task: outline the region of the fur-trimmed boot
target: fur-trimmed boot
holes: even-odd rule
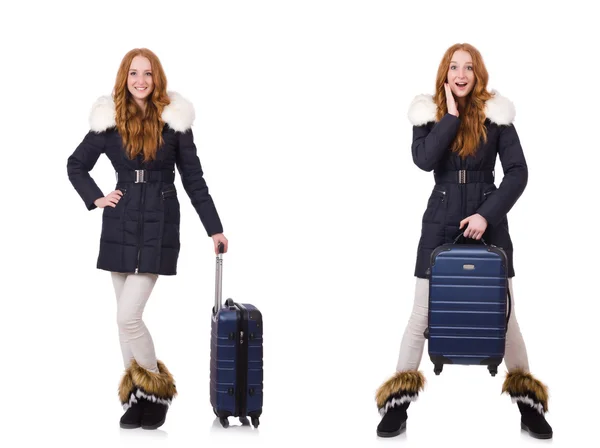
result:
[[[380,386],[376,394],[376,400],[378,409],[382,419],[377,428],[377,435],[380,437],[393,437],[398,435],[406,428],[407,414],[407,409],[411,402],[417,399],[420,390],[423,390],[425,383],[425,377],[421,372],[414,370],[406,371],[397,372]]]
[[[502,389],[502,393],[506,393],[510,396],[512,401],[516,402],[521,413],[521,428],[527,431],[532,436],[539,439],[550,439],[553,435],[553,430],[546,420],[544,415],[548,410],[548,388],[531,374],[522,369],[515,369],[507,373]]]
[[[140,427],[143,413],[143,407],[136,395],[137,388],[134,386],[131,373],[131,368],[128,368],[124,374],[119,385],[119,396],[122,407],[125,411],[120,420],[120,428],[132,429]]]
[[[159,373],[149,371],[141,367],[136,361],[132,360],[131,364],[123,376],[119,389],[120,400],[126,412],[121,417],[120,424],[121,428],[136,428],[140,426],[144,429],[156,429],[164,424],[167,412],[172,400],[177,394],[173,377],[161,360],[157,362]]]

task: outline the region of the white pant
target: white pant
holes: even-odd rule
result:
[[[418,370],[423,355],[425,340],[424,334],[428,321],[428,307],[429,283],[428,279],[416,278],[414,306],[403,336],[396,371]],[[512,285],[512,278],[509,278],[509,286],[512,302],[512,309],[508,324],[506,338],[504,364],[509,371],[519,367],[529,372],[528,357],[524,341],[516,318]]]
[[[122,355],[125,368],[129,367],[131,360],[135,359],[140,366],[150,371],[158,373],[157,361],[153,341],[149,332],[142,319],[144,309],[158,277],[154,274],[127,274],[111,272],[113,284],[117,301],[117,322]]]

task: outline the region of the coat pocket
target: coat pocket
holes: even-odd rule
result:
[[[494,187],[483,191],[481,198],[481,203],[482,203],[488,199],[492,193],[494,193],[497,189],[495,186]]]
[[[436,186],[432,191],[428,201],[427,208],[423,216],[423,222],[436,223],[442,223],[445,215],[445,209],[447,205],[447,194],[446,190],[441,187]]]
[[[166,199],[170,198],[175,197],[177,196],[177,192],[175,187],[173,186],[169,187],[165,188],[167,189],[161,191],[161,196],[163,201]]]
[[[122,187],[117,189],[122,192],[122,195],[117,204],[117,206],[118,208],[120,204],[124,203],[125,198],[127,194],[127,189]]]
[[[180,221],[180,212],[179,201],[177,195],[177,191],[174,185],[168,185],[162,190],[160,194],[163,213],[163,219],[165,223],[169,223],[178,225]]]
[[[122,187],[114,189],[122,192],[122,195],[114,207],[109,205],[105,207],[103,211],[103,215],[112,217],[121,216],[123,212],[125,197],[126,197],[127,189]]]

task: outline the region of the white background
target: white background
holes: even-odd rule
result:
[[[374,431],[379,421],[374,401],[375,389],[394,371],[401,337],[412,307],[415,257],[421,219],[433,180],[411,162],[408,105],[416,94],[433,92],[436,71],[444,51],[455,42],[470,42],[481,51],[490,73],[490,86],[515,102],[517,127],[530,169],[529,186],[508,217],[515,247],[515,298],[518,317],[527,346],[532,372],[551,387],[549,420],[556,432],[552,444],[566,447],[594,439],[598,400],[597,265],[598,142],[596,129],[599,30],[587,2],[571,1],[560,7],[548,1],[529,7],[529,2],[269,1],[19,2],[2,7],[1,109],[3,169],[1,318],[0,329],[3,446],[30,446],[57,441],[61,446],[283,446],[290,442],[377,446],[383,444],[489,446],[537,446],[538,442],[520,433],[518,409],[500,391],[505,369],[493,379],[484,368],[447,367],[438,378],[425,352],[421,366],[428,380],[427,389],[409,410],[408,431],[398,439],[378,440]],[[179,392],[163,427],[156,431],[119,430],[120,407],[116,390],[123,369],[117,336],[115,300],[109,273],[95,269],[102,211],[89,212],[67,179],[66,160],[87,132],[89,109],[98,96],[110,94],[120,60],[130,48],[144,46],[156,51],[166,70],[169,88],[192,100],[197,111],[194,132],[206,178],[231,244],[224,262],[224,294],[259,307],[264,314],[264,410],[260,428],[219,428],[209,404],[210,311],[214,296],[214,254],[212,245],[181,186],[182,242],[178,276],[160,278],[144,314],[159,356],[174,374]],[[91,174],[106,194],[115,187],[112,167],[103,155]]]

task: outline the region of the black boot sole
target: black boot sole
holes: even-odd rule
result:
[[[164,424],[166,420],[167,419],[163,419],[163,420],[153,425],[145,425],[143,424],[141,425],[142,429],[149,430],[153,430],[158,428]]]
[[[542,434],[536,433],[532,431],[523,423],[521,423],[521,429],[526,431],[533,437],[537,439],[551,439],[553,435],[552,433],[548,434]]]
[[[389,438],[397,436],[401,434],[406,428],[406,422],[407,421],[403,422],[398,430],[393,432],[389,432],[377,431],[377,435],[380,437],[385,438]]]
[[[120,421],[120,428],[127,429],[133,429],[141,427],[141,424],[139,423],[121,423]]]

